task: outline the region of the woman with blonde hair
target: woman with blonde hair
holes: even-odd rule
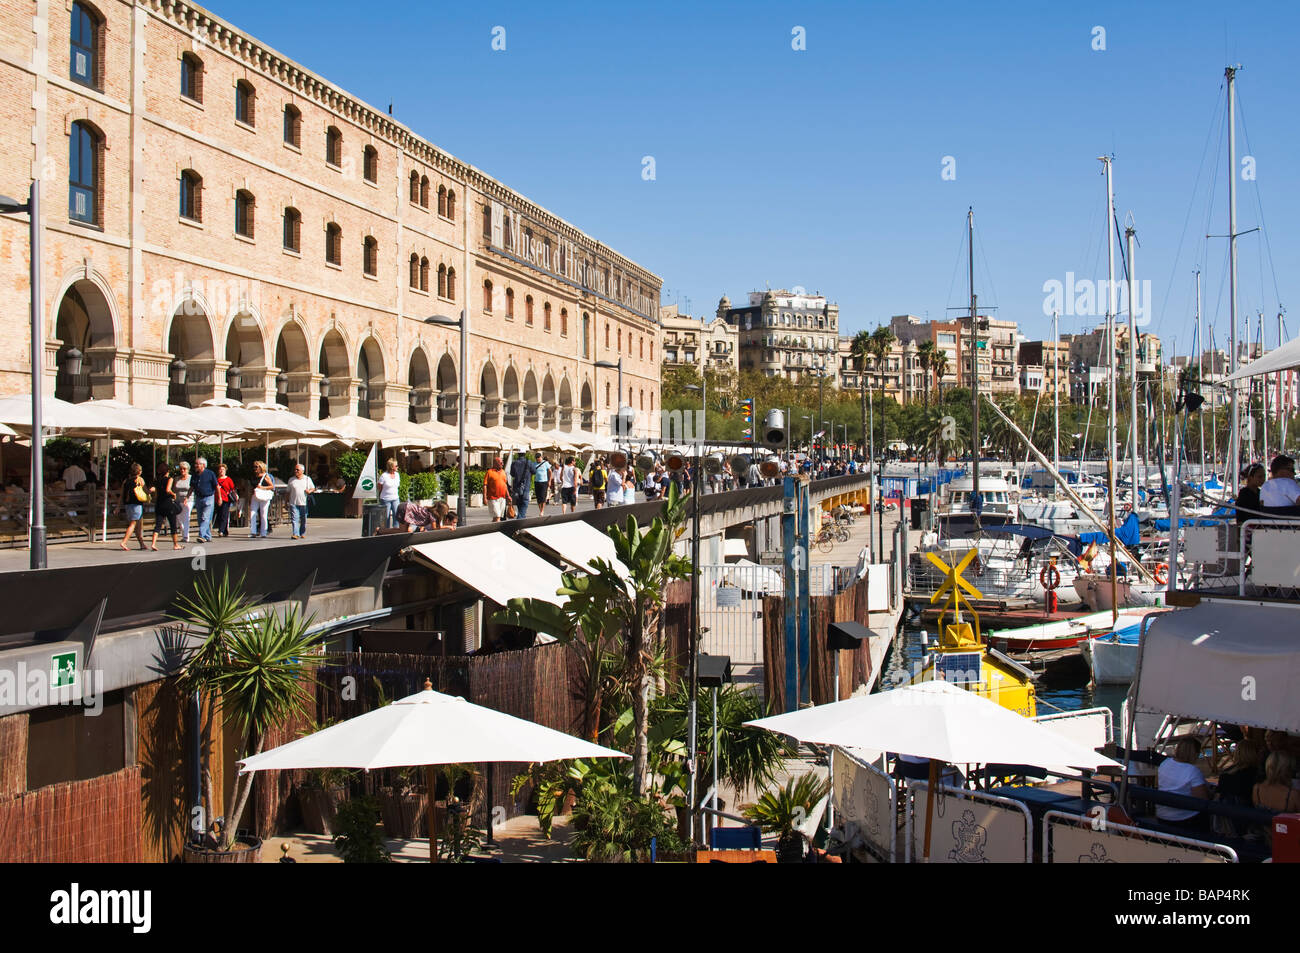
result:
[[[269,505],[274,496],[275,483],[267,472],[267,464],[259,460],[254,463],[253,491],[251,495],[249,524],[250,530],[249,538],[269,537]]]
[[[127,541],[132,537],[133,531],[141,550],[147,549],[143,536],[143,513],[144,503],[149,498],[142,475],[142,466],[138,463],[132,463],[129,476],[123,484],[122,493],[122,504],[128,523],[120,548],[124,551],[128,551]]]
[[[1265,765],[1265,780],[1255,785],[1252,795],[1252,803],[1257,807],[1276,813],[1292,813],[1300,811],[1300,792],[1290,786],[1296,770],[1296,759],[1289,752],[1275,751],[1266,758]]]

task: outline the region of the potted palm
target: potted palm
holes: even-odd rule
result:
[[[335,822],[338,808],[348,797],[348,784],[356,774],[352,771],[339,768],[309,770],[305,779],[297,788],[298,799],[305,829],[312,833],[331,835],[336,833]],[[300,734],[305,735],[314,733],[335,723],[335,719],[329,719],[322,723],[314,723]]]
[[[227,570],[220,575],[201,574],[191,594],[178,599],[172,618],[182,625],[185,635],[202,639],[185,653],[180,674],[181,689],[207,698],[209,716],[202,730],[201,750],[210,756],[216,717],[236,726],[240,739],[233,756],[236,761],[261,752],[269,730],[308,710],[314,680],[304,672],[302,660],[315,652],[316,640],[309,632],[311,621],[294,608],[257,614],[257,609],[242,591],[242,580],[232,584]],[[237,775],[224,801],[226,817],[215,817],[211,770],[206,772],[208,809],[202,814],[196,838],[185,846],[185,862],[253,863],[259,860],[260,839],[239,834],[239,824],[251,794],[254,774]]]
[[[829,780],[818,778],[815,774],[807,773],[797,778],[789,779],[784,787],[772,789],[764,793],[756,803],[745,808],[743,814],[758,825],[763,832],[778,835],[777,855],[780,862],[797,862],[803,859],[805,837],[801,829],[817,806],[830,790]]]

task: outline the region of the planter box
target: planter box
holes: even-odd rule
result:
[[[424,499],[416,501],[418,506],[419,505],[426,508],[432,507],[434,501],[431,499]]]
[[[451,511],[457,511],[458,507],[458,494],[448,494],[446,497],[446,503]]]
[[[469,502],[469,507],[482,507],[484,504],[484,497],[482,493],[472,493]]]
[[[390,837],[406,839],[424,838],[428,837],[426,820],[428,801],[425,793],[399,795],[387,788],[379,792],[381,811],[385,833]]]
[[[183,863],[214,864],[259,863],[262,841],[258,838],[240,835],[231,851],[214,850],[196,847],[188,843],[183,847]]]
[[[298,789],[299,803],[305,828],[311,833],[330,835],[335,833],[333,827],[338,807],[347,797],[347,790],[343,787],[326,789],[304,786]]]

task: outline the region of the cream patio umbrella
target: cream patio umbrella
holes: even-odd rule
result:
[[[930,790],[937,786],[939,762],[959,764],[1025,764],[1064,772],[1108,766],[1119,766],[1117,762],[1045,726],[1013,712],[994,702],[945,681],[926,681],[913,685],[752,721],[745,724],[794,737],[802,741],[893,752],[931,759]],[[925,830],[925,858],[928,862],[933,803],[930,797]]]
[[[433,691],[427,679],[423,691],[242,761],[240,771],[339,768],[376,769],[394,767],[426,766],[428,774],[428,818],[431,861],[436,861],[436,835],[433,798],[435,765],[482,762],[520,762],[535,763],[576,758],[629,757],[623,753],[456,697]]]

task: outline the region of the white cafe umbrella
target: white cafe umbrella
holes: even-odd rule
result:
[[[1236,372],[1221,379],[1218,383],[1227,383],[1251,377],[1293,369],[1300,368],[1300,337],[1281,345],[1257,359],[1239,368]]]
[[[944,681],[926,681],[914,685],[752,721],[747,724],[794,737],[802,741],[894,752],[931,759],[931,788],[937,779],[937,762],[964,764],[1026,764],[1066,773],[1073,769],[1118,766],[1117,762],[1049,728],[1013,712],[992,701]],[[925,845],[927,860],[931,817],[927,812]]]
[[[431,690],[426,679],[426,690],[241,761],[241,773],[262,770],[341,768],[375,769],[392,767],[429,766],[429,820],[431,860],[436,858],[433,816],[433,765],[480,762],[543,762],[575,758],[614,757],[625,759],[628,755],[510,715]]]

